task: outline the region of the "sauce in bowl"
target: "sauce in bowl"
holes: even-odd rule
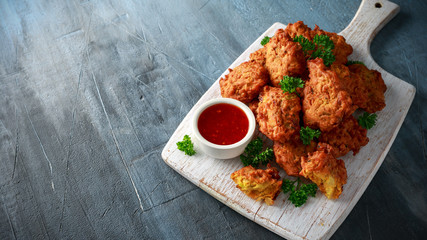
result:
[[[253,113],[247,105],[237,100],[229,98],[214,98],[205,102],[196,108],[192,120],[192,126],[196,149],[211,157],[218,159],[229,159],[234,158],[242,154],[254,135],[256,126],[256,121]]]
[[[225,103],[218,103],[207,108],[201,113],[198,122],[198,127],[199,131],[203,138],[212,143],[220,145],[228,145],[233,144],[238,142],[244,138],[248,132],[249,126],[249,122],[248,118],[243,110],[238,107],[231,104]]]

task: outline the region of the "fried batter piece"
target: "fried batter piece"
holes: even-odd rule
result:
[[[229,69],[230,73],[223,78],[219,81],[221,92],[222,97],[232,98],[240,101],[246,103],[248,103],[258,96],[258,95],[261,90],[261,88],[269,82],[269,78],[267,70],[260,64],[254,61],[249,61],[243,63],[233,69]]]
[[[266,50],[265,55],[265,66],[269,72],[272,85],[276,87],[280,87],[279,82],[287,75],[297,77],[304,73],[306,67],[306,63],[304,55],[301,47],[299,43],[293,42],[293,39],[289,35],[285,33],[283,29],[279,29],[275,34],[265,46]]]
[[[313,181],[325,195],[329,199],[337,199],[341,194],[343,189],[343,185],[347,183],[347,173],[344,162],[343,160],[337,159],[332,155],[333,148],[325,143],[319,143],[316,151],[312,153],[308,153],[308,157],[302,157],[301,160],[302,172],[301,170],[300,175],[305,177]]]
[[[267,48],[263,47],[254,52],[250,54],[250,60],[260,63],[261,65],[265,65],[266,60],[265,59],[266,49]]]
[[[259,104],[259,100],[257,99],[255,99],[249,103],[248,106],[253,113],[256,119],[257,115],[257,109]]]
[[[275,203],[274,202],[281,189],[282,182],[280,179],[279,172],[276,168],[272,167],[268,163],[268,168],[265,170],[260,169],[256,169],[250,165],[239,170],[231,174],[231,179],[236,183],[238,188],[247,195],[257,201],[261,200],[265,201],[267,205],[271,205]]]
[[[349,151],[353,151],[353,155],[355,155],[359,152],[360,148],[368,144],[369,140],[367,136],[367,130],[363,128],[359,125],[357,120],[351,114],[349,117],[345,118],[341,124],[336,128],[330,131],[322,133],[318,141],[327,143],[334,148],[333,156],[337,158],[346,155]]]
[[[292,39],[296,37],[301,35],[308,39],[308,40],[312,41],[312,37],[314,37],[314,35],[312,35],[312,30],[308,26],[303,23],[303,21],[298,21],[294,23],[289,23],[285,29],[285,31]]]
[[[301,157],[306,156],[309,152],[313,152],[316,149],[317,143],[313,140],[310,145],[304,145],[299,137],[295,137],[295,138],[288,141],[282,143],[275,141],[273,147],[274,152],[276,160],[280,167],[284,169],[286,173],[290,176],[299,176],[301,169]]]
[[[300,98],[295,94],[285,93],[279,88],[269,86],[265,86],[262,90],[259,96],[259,102],[256,114],[256,118],[259,125],[259,131],[272,140],[282,142],[289,140],[294,135],[298,133],[300,129],[300,125],[299,123],[300,119],[299,114],[301,110]]]
[[[375,70],[369,70],[365,65],[361,64],[353,64],[348,67],[350,72],[357,76],[360,76],[362,84],[367,94],[367,101],[359,106],[359,107],[369,113],[373,113],[382,110],[386,106],[385,101],[384,93],[386,92],[387,88],[382,78],[381,73]]]
[[[332,51],[335,57],[335,63],[339,64],[343,64],[347,63],[347,58],[353,51],[352,46],[346,43],[345,38],[335,33],[329,32],[322,30],[316,25],[313,30],[306,25],[301,21],[292,24],[288,24],[285,31],[290,37],[294,38],[301,35],[308,39],[308,40],[312,41],[315,35],[326,35],[332,40],[334,44],[334,48]]]
[[[308,67],[310,74],[310,80],[306,82],[304,90],[304,97],[302,103],[302,107],[304,114],[303,118],[305,125],[314,128],[320,128],[321,131],[329,131],[336,127],[341,123],[343,118],[352,114],[356,108],[352,103],[350,95],[345,91],[343,89],[340,79],[336,73],[325,66],[322,59],[316,57],[316,59],[308,61]]]
[[[363,82],[362,78],[358,75],[350,71],[348,67],[343,64],[337,64],[335,63],[331,65],[331,70],[337,73],[337,74],[342,81],[344,89],[350,94],[353,104],[360,108],[366,107],[369,100],[368,94],[369,90],[368,90]]]

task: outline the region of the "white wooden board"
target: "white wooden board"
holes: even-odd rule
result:
[[[162,157],[169,166],[220,201],[250,219],[283,237],[290,239],[326,239],[331,236],[348,215],[365,190],[382,163],[392,144],[410,107],[415,94],[415,87],[393,76],[382,69],[375,63],[370,54],[369,47],[374,36],[389,20],[397,14],[399,7],[392,3],[385,1],[376,1],[368,0],[363,1],[355,17],[346,29],[340,32],[354,48],[354,52],[349,59],[362,61],[370,68],[381,72],[388,89],[385,94],[386,106],[378,115],[377,125],[372,129],[368,131],[369,144],[361,149],[356,157],[350,153],[340,159],[345,160],[348,176],[348,180],[339,199],[335,200],[329,200],[318,191],[317,196],[309,199],[307,203],[299,208],[294,207],[290,202],[286,200],[287,195],[281,193],[273,206],[269,206],[262,202],[256,202],[241,192],[230,178],[231,173],[243,167],[239,159],[221,160],[210,158],[199,151],[196,155],[189,157],[177,150],[176,142],[181,141],[185,134],[193,136],[191,128],[191,119],[196,108],[209,99],[220,97],[219,79],[228,73],[227,69],[195,105],[183,120],[162,151]],[[275,23],[250,46],[229,68],[233,68],[248,60],[251,53],[262,47],[260,42],[264,36],[273,36],[277,29],[287,27],[280,23]],[[382,4],[380,8],[375,6],[376,3]],[[286,176],[283,170],[281,176]]]

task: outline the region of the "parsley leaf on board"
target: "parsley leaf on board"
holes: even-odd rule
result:
[[[292,192],[291,193],[288,199],[289,200],[296,206],[294,207],[299,207],[301,206],[307,201],[308,197],[306,193],[300,189]]]
[[[179,150],[183,151],[185,154],[186,155],[192,156],[193,155],[196,153],[194,149],[194,146],[192,142],[190,137],[187,135],[185,135],[183,139],[183,141],[177,142],[177,146]]]
[[[274,156],[274,152],[273,149],[269,148],[267,148],[267,149],[260,153],[254,157],[253,162],[251,165],[254,166],[254,167],[259,165],[259,164],[263,165],[267,164],[270,160],[272,160]]]
[[[295,186],[294,185],[295,181],[292,181],[288,179],[283,179],[282,184],[282,190],[285,194],[289,192],[293,192],[295,190]]]
[[[317,191],[317,187],[318,188],[316,184],[312,183],[310,184],[306,184],[302,185],[300,189],[301,189],[305,192],[310,196],[315,197]]]
[[[309,145],[313,139],[314,137],[319,138],[321,131],[318,129],[314,130],[307,126],[306,128],[302,127],[300,130],[300,137],[304,145]]]
[[[360,126],[366,129],[370,129],[376,124],[377,116],[375,113],[371,114],[364,112],[364,114],[358,118],[358,122]]]
[[[280,82],[281,89],[285,92],[287,92],[292,93],[296,91],[296,88],[303,88],[304,86],[304,82],[301,78],[286,76],[284,76],[282,80]]]
[[[296,206],[294,207],[299,207],[306,203],[307,200],[309,196],[314,197],[315,197],[317,190],[317,185],[313,183],[307,184],[302,183],[298,177],[297,180],[293,181],[287,179],[283,179],[282,184],[282,190],[285,194],[289,192],[290,192],[290,194],[288,200]],[[295,183],[297,184],[295,187]]]
[[[266,164],[271,160],[272,160],[274,156],[274,151],[270,148],[265,149],[267,150],[262,151],[263,147],[263,142],[261,138],[257,137],[256,139],[251,141],[245,149],[243,154],[239,156],[244,166],[246,166],[253,165],[251,166],[256,167],[260,164]]]

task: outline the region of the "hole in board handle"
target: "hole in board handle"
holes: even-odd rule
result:
[[[377,2],[376,4],[375,2],[375,7],[377,8],[381,8],[382,7],[381,3]]]

